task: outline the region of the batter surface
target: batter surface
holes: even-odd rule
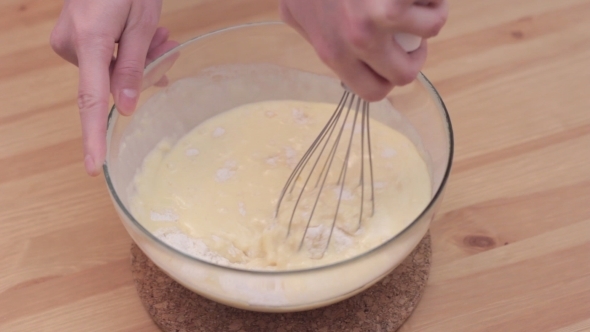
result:
[[[394,236],[421,213],[431,198],[431,185],[427,166],[410,140],[398,132],[376,121],[371,121],[371,137],[373,161],[375,210],[372,218],[366,211],[359,225],[360,186],[358,186],[360,165],[360,147],[353,146],[339,213],[329,246],[325,252],[339,190],[334,180],[342,164],[342,156],[337,156],[325,187],[301,249],[298,250],[317,188],[305,193],[293,223],[290,235],[286,237],[290,214],[296,195],[287,196],[278,216],[274,216],[276,205],[282,188],[298,161],[333,113],[336,105],[295,101],[270,101],[245,105],[223,113],[204,122],[173,145],[165,139],[147,156],[134,181],[135,192],[131,199],[131,211],[138,221],[162,240],[185,253],[220,264],[253,269],[291,270],[329,264],[361,254]],[[365,179],[365,211],[370,210],[369,182]],[[358,124],[354,134],[361,135]],[[350,131],[352,124],[350,120],[346,127]]]

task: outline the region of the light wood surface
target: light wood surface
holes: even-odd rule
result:
[[[456,136],[455,163],[442,208],[432,226],[433,264],[430,280],[421,304],[401,331],[590,331],[590,0],[547,0],[523,1],[451,0],[451,16],[441,35],[431,42],[430,56],[424,72],[437,86],[451,113]],[[129,263],[130,240],[112,206],[102,177],[88,178],[83,169],[79,121],[76,105],[77,70],[52,53],[47,40],[63,2],[56,0],[3,0],[0,4],[0,190],[0,331],[157,331],[141,305],[132,282]],[[169,27],[174,38],[181,41],[210,30],[234,24],[277,18],[275,0],[165,0],[162,25]]]

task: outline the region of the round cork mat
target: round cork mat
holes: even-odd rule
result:
[[[227,331],[248,332],[301,332],[305,331],[314,332],[352,332],[397,331],[417,306],[426,285],[430,269],[431,249],[430,235],[428,233],[413,251],[399,266],[383,279],[368,289],[348,299],[329,306],[307,311],[291,313],[262,313],[238,309],[217,303],[201,296],[185,288],[169,277],[147,258],[143,252],[133,243],[131,250],[132,256],[132,273],[140,298],[151,317],[162,330],[168,332],[223,332]]]

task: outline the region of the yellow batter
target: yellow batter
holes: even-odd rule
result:
[[[339,173],[343,155],[338,154],[301,249],[298,249],[317,190],[313,188],[304,194],[292,226],[290,235],[286,237],[290,214],[296,195],[287,196],[278,216],[274,217],[276,205],[282,188],[298,161],[330,117],[337,105],[296,101],[270,101],[241,106],[207,120],[173,145],[166,141],[161,142],[146,158],[142,168],[135,177],[135,193],[131,198],[132,214],[148,229],[165,242],[188,254],[220,264],[255,269],[290,270],[328,264],[358,255],[382,243],[396,234],[419,215],[431,198],[431,185],[427,166],[410,140],[398,132],[376,121],[371,121],[371,139],[373,156],[375,212],[371,218],[367,212],[371,210],[368,176],[365,182],[365,212],[359,228],[360,189],[358,185],[360,170],[360,146],[353,146],[338,218],[328,248],[324,253],[340,189],[333,181]],[[353,124],[350,120],[346,127],[349,135]],[[359,125],[354,135],[360,135]],[[345,129],[343,139],[349,138]]]

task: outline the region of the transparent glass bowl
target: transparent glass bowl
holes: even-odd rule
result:
[[[439,204],[452,162],[453,142],[450,120],[442,100],[430,82],[421,74],[414,83],[393,90],[387,98],[371,105],[371,117],[404,133],[419,149],[431,172],[432,198],[421,214],[400,233],[381,245],[356,257],[331,265],[296,271],[252,271],[216,265],[187,255],[162,242],[145,229],[130,213],[129,198],[133,191],[133,178],[144,158],[164,137],[176,141],[204,120],[237,106],[258,101],[287,99],[337,103],[343,91],[337,77],[319,60],[311,46],[292,29],[281,23],[270,22],[237,26],[197,37],[164,54],[145,69],[144,87],[136,113],[130,117],[123,117],[113,108],[109,116],[107,138],[107,156],[104,166],[104,173],[111,197],[125,227],[135,242],[151,260],[172,278],[193,291],[215,301],[236,307],[255,311],[276,312],[300,311],[323,306],[345,299],[366,289],[393,270],[415,247],[424,236]],[[191,89],[177,89],[178,84],[192,79]],[[165,76],[169,84],[164,87],[153,86]]]

